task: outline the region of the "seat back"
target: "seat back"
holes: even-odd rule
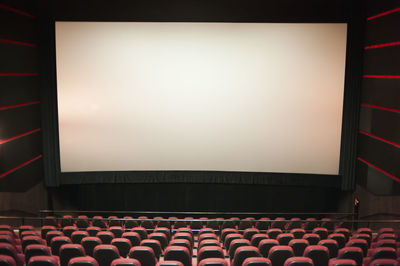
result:
[[[64,235],[70,238],[71,238],[72,233],[76,231],[78,231],[77,227],[73,226],[65,226],[62,231],[63,231]]]
[[[0,265],[3,266],[15,266],[17,265],[15,260],[10,256],[4,255],[0,255]]]
[[[363,252],[361,248],[357,247],[345,247],[341,249],[340,248],[337,258],[342,259],[353,259],[355,262],[356,260],[357,265],[360,266],[363,264]]]
[[[282,233],[277,236],[277,239],[280,245],[288,245],[291,240],[294,239],[294,235],[290,233]]]
[[[96,236],[98,232],[100,232],[102,229],[99,227],[94,226],[90,226],[86,228],[87,233],[88,231],[89,236]]]
[[[219,258],[208,258],[210,259],[205,259],[201,261],[198,265],[199,266],[229,266],[229,264],[227,260]]]
[[[120,226],[113,226],[109,228],[109,231],[113,233],[115,238],[121,238],[123,233],[124,233],[124,231],[122,227]]]
[[[275,239],[264,239],[262,240],[261,240],[258,246],[259,251],[262,256],[264,257],[268,257],[269,252],[272,247],[280,245],[279,244],[279,242]]]
[[[213,246],[204,246],[206,247],[202,247],[198,252],[198,262],[199,262],[204,259],[211,258],[224,258],[224,253],[221,247]]]
[[[79,244],[66,244],[62,246],[61,247],[59,251],[60,265],[63,266],[68,266],[69,260],[76,257],[80,257],[85,256],[85,252],[83,247]]]
[[[310,258],[315,266],[324,266],[328,265],[330,257],[329,253],[329,249],[327,247],[318,245],[310,245],[305,249],[304,254],[303,256],[306,257]]]
[[[140,262],[138,260],[130,258],[119,258],[112,261],[111,266],[141,266]]]
[[[230,246],[228,252],[230,257],[233,257],[237,248],[241,246],[250,246],[251,244],[249,240],[241,238],[242,239],[234,239],[230,244]]]
[[[354,260],[350,259],[342,259],[334,258],[329,260],[329,266],[357,266],[357,264]]]
[[[242,265],[243,266],[270,266],[272,265],[271,261],[267,258],[261,257],[250,257],[246,259],[245,259]]]
[[[93,251],[93,256],[97,261],[99,264],[99,266],[109,266],[114,259],[120,258],[120,255],[118,250],[115,246],[107,244],[102,244],[96,246]]]
[[[165,233],[164,233],[158,232],[160,233],[153,233],[148,236],[150,240],[151,239],[154,239],[159,241],[161,246],[162,250],[164,250],[168,244],[168,239]]]
[[[45,245],[41,244],[33,244],[27,246],[24,253],[25,255],[25,259],[26,263],[28,263],[31,257],[38,256],[50,256],[51,254],[51,249]]]
[[[111,245],[112,245],[116,246],[118,250],[121,257],[127,257],[128,254],[132,246],[130,240],[125,238],[115,238],[111,241]]]
[[[154,254],[157,259],[157,261],[160,257],[162,253],[162,250],[161,245],[159,241],[155,239],[143,239],[140,244],[141,246],[145,246],[149,247],[153,250]]]
[[[132,247],[128,255],[130,257],[128,258],[133,258],[138,260],[141,264],[141,266],[154,266],[157,262],[153,249],[147,246],[134,246],[136,247]]]
[[[318,245],[321,245],[327,247],[329,251],[330,258],[336,258],[338,254],[338,245],[336,241],[337,240],[330,239],[326,239],[318,242]]]
[[[304,229],[300,228],[297,228],[290,230],[290,233],[292,233],[295,239],[302,239],[305,234],[306,233]]]
[[[59,258],[56,256],[35,256],[31,258],[30,259],[27,265],[28,266],[58,266],[59,264]]]
[[[294,256],[299,257],[303,256],[304,252],[304,251],[309,245],[308,241],[304,239],[294,239],[290,241],[288,245],[293,249]]]
[[[83,247],[85,251],[86,255],[91,256],[93,256],[93,252],[94,248],[102,243],[101,239],[97,237],[95,237],[89,236],[91,237],[86,237],[81,240],[81,244]]]
[[[125,238],[130,240],[131,244],[131,246],[136,246],[140,245],[141,239],[140,235],[136,232],[125,232],[122,234],[122,238]]]
[[[282,234],[282,229],[278,228],[272,228],[268,230],[267,229],[267,234],[270,239],[277,239],[278,235]]]
[[[293,249],[289,246],[275,246],[271,248],[269,252],[268,257],[273,265],[276,266],[283,266],[285,261],[289,258],[293,257],[294,256]]]
[[[58,236],[53,238],[52,238],[50,246],[51,246],[52,255],[56,255],[57,256],[59,255],[59,251],[61,246],[67,244],[71,244],[72,242],[69,237],[63,236]]]
[[[72,233],[71,238],[72,243],[76,244],[80,244],[82,239],[85,237],[88,237],[89,235],[87,231],[76,231]]]
[[[312,233],[319,235],[321,241],[322,240],[327,239],[328,235],[328,230],[325,228],[321,227],[317,227],[312,230]]]
[[[400,264],[398,260],[390,259],[375,259],[377,260],[373,260],[369,265],[370,266],[398,266]]]
[[[285,261],[284,266],[314,266],[313,262],[310,258],[304,257],[293,257],[289,258]]]
[[[260,242],[264,239],[269,239],[268,235],[266,234],[260,233],[258,234],[254,234],[251,239],[251,245],[257,247],[258,247]]]
[[[164,255],[164,259],[167,260],[174,260],[182,262],[183,265],[186,266],[191,266],[192,264],[192,259],[189,251],[188,248],[180,246],[168,246],[165,250]]]
[[[105,244],[111,244],[112,239],[116,238],[115,237],[113,233],[109,231],[101,231],[97,233],[96,236],[101,239],[102,243]]]
[[[85,257],[80,257],[72,258],[69,262],[68,266],[97,266],[99,265],[97,261],[93,257],[89,256],[83,256]]]
[[[346,239],[344,235],[340,233],[334,233],[329,235],[328,234],[328,239],[332,239],[337,241],[338,245],[339,250],[340,249],[344,247],[346,242]]]
[[[317,245],[320,240],[321,240],[319,235],[317,234],[310,233],[306,233],[303,237],[303,239],[306,239],[309,243],[311,245]]]
[[[149,238],[148,237],[147,230],[143,227],[133,227],[131,230],[131,232],[135,232],[139,234],[141,240]]]
[[[234,266],[242,266],[242,265],[245,260],[246,259],[252,257],[261,257],[261,255],[259,252],[258,248],[257,248],[253,246],[242,246],[237,248],[234,255],[232,263],[231,265]]]
[[[243,233],[243,237],[248,240],[251,241],[253,235],[260,233],[260,231],[256,228],[249,228],[245,229]]]

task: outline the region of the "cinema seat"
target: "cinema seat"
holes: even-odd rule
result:
[[[350,259],[343,259],[333,258],[332,260],[331,258],[328,265],[331,266],[357,266],[357,264],[354,260]]]
[[[212,220],[208,220],[206,224],[206,227],[209,228],[213,229],[214,230],[219,230],[220,226],[219,228],[219,224],[217,220],[213,219]]]
[[[228,262],[224,259],[218,258],[208,258],[210,259],[205,259],[201,261],[198,265],[199,266],[229,266]]]
[[[364,258],[367,254],[368,248],[368,242],[364,239],[351,239],[346,243],[346,247],[357,247],[361,248],[363,252],[363,253]]]
[[[175,231],[175,235],[178,233],[189,233],[193,238],[193,231],[188,227],[182,227],[180,228]]]
[[[317,234],[310,233],[306,233],[303,237],[303,239],[307,240],[308,241],[310,245],[317,245],[320,240],[321,240],[319,235]]]
[[[0,265],[3,266],[15,266],[17,265],[14,259],[10,256],[4,255],[0,255]]]
[[[216,234],[214,233],[204,233],[200,235],[199,234],[198,241],[199,242],[200,242],[204,240],[210,239],[214,239],[218,240],[218,238]]]
[[[322,218],[321,227],[325,228],[329,231],[327,232],[332,232],[335,228],[335,224],[332,220],[331,218]]]
[[[50,247],[47,246],[42,244],[32,244],[27,246],[24,253],[25,255],[25,260],[27,264],[31,257],[38,256],[49,256],[51,255],[51,251]]]
[[[171,230],[169,228],[165,227],[156,227],[153,232],[154,233],[163,233],[166,235],[168,242],[171,238]]]
[[[62,230],[62,231],[64,234],[66,236],[70,238],[71,238],[72,233],[76,231],[78,231],[77,227],[73,226],[65,226]]]
[[[125,238],[115,238],[111,241],[111,245],[112,245],[116,246],[118,250],[121,257],[127,257],[128,254],[132,246],[130,240]]]
[[[253,227],[252,220],[246,218],[246,219],[241,220],[238,225],[238,229],[240,230],[244,230],[250,228],[252,228]]]
[[[255,228],[259,229],[260,231],[265,232],[269,229],[270,222],[270,218],[266,217],[264,217],[260,218],[257,222],[256,220]]]
[[[43,245],[47,243],[39,236],[35,236],[31,235],[32,236],[27,236],[22,239],[21,243],[22,251],[25,252],[26,247],[29,245],[35,244],[39,244]]]
[[[184,228],[187,227],[186,221],[181,219],[179,219],[175,221],[173,225],[174,230],[176,230],[180,228]]]
[[[164,254],[164,259],[167,260],[176,260],[182,262],[183,265],[186,266],[191,266],[192,264],[192,259],[189,251],[186,247],[178,246],[169,246],[165,249]]]
[[[273,222],[271,224],[271,229],[278,229],[285,230],[285,229],[287,222],[286,222],[284,217],[278,217],[276,218],[275,218]]]
[[[33,226],[29,225],[23,225],[19,226],[18,233],[19,231],[19,236],[21,239],[21,233],[25,231],[35,231],[35,228]]]
[[[262,257],[251,257],[246,259],[245,259],[242,265],[243,266],[271,266],[272,264],[270,260],[266,258]]]
[[[94,226],[90,226],[86,228],[87,233],[88,231],[89,236],[96,236],[98,232],[102,231],[103,230],[99,227]]]
[[[76,244],[80,244],[82,239],[89,236],[88,232],[84,231],[76,231],[72,233],[71,238],[72,243]]]
[[[288,222],[285,228],[286,230],[290,230],[300,228],[302,228],[303,223],[300,218],[296,217],[294,217],[290,219],[289,224]]]
[[[305,223],[304,224],[303,228],[304,228],[306,232],[312,232],[313,229],[317,227],[318,227],[318,223],[316,219],[314,218],[307,218]]]
[[[59,258],[56,256],[35,256],[31,258],[28,263],[27,266],[58,266],[60,265]]]
[[[278,234],[277,239],[280,245],[288,245],[291,240],[294,239],[294,235],[290,233],[283,233],[279,235]]]
[[[297,228],[290,230],[290,233],[292,233],[295,239],[302,239],[303,237],[306,233],[304,229],[300,228]]]
[[[328,230],[325,228],[321,227],[317,227],[313,229],[312,233],[319,235],[321,241],[322,240],[327,239],[328,235]]]
[[[272,228],[268,230],[267,229],[267,234],[270,239],[276,239],[278,236],[279,235],[283,233],[282,230],[283,229],[277,228]]]
[[[319,245],[327,247],[329,251],[330,258],[336,258],[338,253],[339,247],[338,249],[338,245],[336,241],[337,240],[329,239],[325,239],[320,241],[319,240],[318,245]]]
[[[38,232],[29,230],[25,230],[27,231],[23,231],[20,235],[20,239],[22,239],[28,236],[40,236]]]
[[[137,247],[132,247],[128,255],[129,258],[133,258],[138,260],[141,264],[141,266],[154,266],[157,262],[158,261],[156,257],[155,256],[153,249],[147,246],[135,246]]]
[[[263,239],[259,242],[258,247],[259,251],[261,255],[262,256],[266,258],[268,257],[269,252],[271,248],[275,246],[279,246],[279,242],[275,239]]]
[[[90,226],[89,220],[87,216],[85,215],[81,215],[77,217],[76,224],[77,228],[81,230],[85,229]]]
[[[122,221],[116,216],[109,216],[108,219],[109,219],[108,223],[108,227],[118,226],[122,226]]]
[[[63,228],[67,226],[73,226],[74,224],[74,220],[72,216],[70,215],[63,215],[61,221],[61,227]]]
[[[221,246],[220,242],[218,240],[214,239],[205,239],[207,240],[202,240],[198,245],[198,249],[202,248],[200,247],[209,246]]]
[[[189,228],[191,228],[193,230],[199,230],[203,228],[204,226],[202,221],[190,221],[189,224]]]
[[[118,250],[115,246],[107,244],[102,244],[96,246],[93,251],[93,256],[96,260],[98,262],[99,266],[110,266],[112,261],[115,259],[120,258],[120,255]]]
[[[222,248],[221,247],[213,246],[206,246],[199,249],[197,257],[199,262],[204,259],[211,258],[224,258],[224,252]]]
[[[61,246],[59,251],[60,265],[63,266],[68,266],[70,259],[77,257],[81,257],[86,255],[83,247],[79,244],[66,244]]]
[[[356,232],[356,234],[366,234],[370,235],[371,239],[373,234],[371,229],[369,228],[363,227],[365,228],[359,228]]]
[[[233,257],[237,248],[241,246],[249,246],[251,245],[250,241],[246,239],[241,238],[239,239],[234,239],[230,244],[230,246],[228,250],[228,253],[231,258]]]
[[[233,233],[234,234],[229,234],[225,237],[224,246],[228,251],[230,247],[230,243],[235,239],[243,239],[243,236],[241,234]]]
[[[141,264],[138,260],[130,258],[119,258],[112,261],[111,266],[141,266]]]
[[[222,230],[227,228],[231,228],[236,229],[235,221],[230,219],[228,220],[224,220],[221,226],[221,228]]]
[[[93,251],[95,247],[101,244],[102,244],[102,242],[100,238],[96,237],[88,236],[90,237],[85,237],[81,240],[81,244],[83,247],[85,251],[86,255],[91,256],[93,256]]]
[[[174,239],[168,244],[171,246],[182,246],[188,248],[189,251],[191,256],[192,256],[192,246],[189,240],[185,239]]]
[[[162,227],[166,228],[171,229],[171,223],[168,219],[164,219],[164,218],[160,220],[157,223],[157,227]]]
[[[369,265],[370,266],[398,266],[400,264],[398,260],[390,259],[375,259],[377,260],[373,260]]]
[[[376,248],[372,250],[370,255],[367,260],[371,262],[372,261],[376,259],[397,259],[397,254],[395,249],[387,247],[383,247],[379,248]]]
[[[309,246],[309,242],[307,240],[303,239],[292,239],[289,243],[288,245],[291,247],[292,247],[293,251],[295,257],[299,257],[303,256],[304,252],[305,249]]]
[[[289,246],[275,246],[271,248],[268,255],[268,260],[269,258],[273,266],[283,266],[285,261],[289,258],[294,257],[293,249]]]
[[[52,255],[56,255],[57,256],[59,255],[59,251],[61,246],[67,244],[71,244],[72,242],[69,237],[63,236],[57,236],[53,238],[52,239],[50,245],[51,247]]]
[[[203,227],[205,228],[200,229],[198,233],[199,238],[202,234],[215,234],[215,230],[211,228],[207,227]]]
[[[349,229],[345,228],[337,228],[334,230],[334,234],[335,233],[343,234],[345,237],[345,241],[347,242],[349,240],[351,233]]]
[[[239,233],[237,229],[233,228],[226,228],[221,231],[220,239],[221,237],[221,242],[224,243],[225,239],[225,238],[228,234]]]
[[[42,239],[46,239],[46,236],[47,232],[52,231],[57,231],[57,228],[54,226],[42,226],[41,231],[41,235]]]
[[[136,246],[140,245],[141,239],[140,235],[136,232],[125,232],[122,234],[122,238],[125,238],[130,240],[132,247],[135,246]]]
[[[264,239],[269,239],[268,235],[266,234],[260,233],[258,234],[254,234],[251,239],[251,245],[257,247],[258,247],[260,242]]]
[[[15,261],[18,266],[20,266],[24,265],[25,261],[25,255],[23,254],[18,253],[16,249],[12,244],[6,243],[0,243],[0,255],[4,255],[12,257]]]
[[[167,260],[169,261],[165,261],[159,262],[155,265],[157,266],[183,266],[183,264],[181,262],[177,261]]]
[[[130,232],[135,232],[139,234],[141,240],[149,238],[148,237],[147,230],[143,227],[136,227],[132,228]]]
[[[175,239],[184,239],[188,240],[191,244],[192,248],[194,243],[193,237],[190,233],[186,232],[178,232],[176,233],[175,234],[172,239],[174,240]]]
[[[16,241],[15,240],[11,235],[11,233],[9,234],[0,235],[0,243],[7,243],[11,244],[15,246],[16,245]]]
[[[392,239],[381,239],[374,243],[372,243],[371,248],[382,247],[391,247],[395,249],[397,248],[397,245],[396,240]]]
[[[258,248],[251,246],[241,246],[236,249],[235,253],[233,258],[231,258],[232,262],[231,266],[242,266],[242,264],[245,260],[246,259],[252,257],[261,257],[261,255],[259,252]]]
[[[148,236],[149,239],[154,239],[159,241],[162,249],[163,250],[167,247],[168,243],[168,241],[167,236],[163,233],[153,233]]]
[[[342,234],[338,233],[334,233],[329,235],[328,234],[328,239],[332,239],[337,241],[338,245],[339,250],[340,249],[344,247],[346,243],[345,236]]]
[[[100,238],[102,242],[102,244],[111,244],[112,239],[116,238],[115,237],[113,233],[109,231],[101,231],[96,234],[96,237]]]
[[[92,257],[90,256],[86,256],[82,257],[77,257],[70,260],[68,266],[99,266],[98,262]]]
[[[330,257],[328,248],[324,246],[318,245],[309,245],[304,251],[304,252],[303,256],[306,257],[310,258],[313,262],[314,266],[324,266],[328,265]]]
[[[146,230],[150,230],[154,229],[155,225],[154,225],[153,221],[149,220],[142,220],[140,226],[146,229]]]
[[[136,227],[138,227],[138,222],[135,220],[132,219],[134,218],[130,216],[126,216],[123,218],[128,220],[125,220],[124,225],[125,229],[130,229]]]
[[[367,241],[368,245],[369,248],[371,245],[372,239],[370,235],[368,234],[364,234],[358,233],[360,234],[356,234],[351,237],[351,239],[363,239]]]
[[[60,226],[57,221],[57,218],[53,216],[46,216],[43,221],[43,225],[49,225],[57,227],[61,227]]]
[[[155,239],[145,239],[140,242],[140,246],[145,246],[149,247],[153,250],[154,254],[157,259],[157,261],[160,257],[162,253],[162,250],[161,245],[159,241]]]
[[[385,227],[381,228],[378,231],[378,236],[380,236],[382,234],[394,234],[395,232],[393,228]]]
[[[350,259],[354,260],[357,264],[358,266],[362,266],[363,262],[363,252],[361,248],[357,247],[345,247],[341,249],[340,248],[337,258],[340,259]]]
[[[243,233],[243,237],[248,240],[251,241],[253,235],[258,234],[261,232],[258,229],[254,228],[247,228],[249,229],[245,229]]]
[[[63,232],[57,231],[51,231],[47,232],[46,236],[46,240],[47,246],[50,246],[51,242],[54,237],[63,236],[64,236]]]
[[[290,258],[289,258],[285,261],[284,266],[314,266],[314,265],[313,261],[309,258],[305,257],[292,257]],[[327,266],[326,264],[325,266]]]
[[[375,242],[382,240],[396,240],[397,237],[396,236],[394,233],[385,233],[378,235],[375,239],[374,238]]]
[[[92,219],[92,226],[94,226],[99,227],[103,229],[107,228],[106,222],[105,221],[103,217],[101,216],[94,216]]]

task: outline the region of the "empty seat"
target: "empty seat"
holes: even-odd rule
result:
[[[89,256],[83,256],[85,257],[80,257],[72,258],[69,262],[68,266],[96,266],[100,265],[98,263],[93,257]]]
[[[330,257],[329,255],[329,251],[327,247],[319,245],[309,245],[305,250],[303,256],[312,259],[314,265],[317,266],[324,266],[328,265]]]
[[[28,263],[27,266],[58,266],[59,264],[59,258],[56,256],[35,256],[31,258]]]
[[[275,246],[271,248],[269,252],[268,257],[270,259],[273,266],[283,266],[285,261],[289,258],[294,257],[293,249],[289,246]]]
[[[85,215],[82,215],[78,216],[78,217],[76,221],[76,225],[78,228],[78,229],[82,230],[88,228],[90,224],[89,225],[89,220],[87,216]]]
[[[156,258],[159,259],[161,254],[162,254],[162,250],[161,245],[159,241],[155,239],[145,239],[141,241],[140,245],[142,246],[146,246],[152,248],[153,251]]]
[[[176,229],[183,228],[187,227],[186,221],[181,219],[177,219],[174,223],[173,228]]]
[[[357,264],[354,260],[350,259],[340,259],[334,258],[329,260],[329,266],[357,266]]]
[[[174,235],[173,239],[184,239],[188,240],[191,244],[192,247],[193,245],[193,237],[190,233],[186,232],[178,232]]]
[[[319,235],[317,234],[310,233],[306,233],[303,237],[303,239],[307,240],[308,241],[310,245],[317,245],[320,240],[321,240]]]
[[[318,227],[318,223],[316,219],[314,218],[307,218],[303,228],[308,232],[311,232],[314,228]]]
[[[51,242],[54,237],[60,236],[64,236],[64,235],[62,232],[58,231],[49,231],[48,233],[47,231],[46,238],[46,242],[49,247],[51,243]]]
[[[279,244],[279,242],[275,239],[265,239],[261,240],[258,246],[259,251],[262,257],[268,257],[270,249],[275,246],[278,246]]]
[[[17,265],[14,259],[10,256],[4,255],[0,255],[0,265],[3,266],[15,266]]]
[[[234,233],[232,234],[228,234],[225,238],[224,245],[227,250],[229,250],[230,244],[234,239],[241,239],[244,237],[240,234]]]
[[[381,234],[376,237],[375,241],[377,241],[387,239],[396,240],[397,237],[396,236],[394,233],[383,233],[385,234]]]
[[[372,248],[379,247],[391,247],[396,249],[397,247],[397,245],[396,240],[392,239],[382,239],[372,244]]]
[[[335,224],[332,220],[331,218],[323,218],[321,223],[321,227],[325,228],[330,232],[332,232],[335,228]]]
[[[59,225],[57,221],[57,218],[53,216],[46,216],[44,220],[43,221],[43,225],[49,225],[59,227]]]
[[[321,241],[322,240],[327,239],[328,235],[328,230],[325,228],[321,227],[317,227],[313,229],[312,233],[320,235],[319,236]]]
[[[368,245],[369,248],[371,246],[371,242],[372,240],[370,235],[368,234],[360,234],[362,233],[353,235],[351,239],[363,239],[367,241]]]
[[[304,239],[294,239],[290,241],[288,245],[293,249],[294,256],[298,257],[303,256],[304,252],[304,251],[309,245],[308,241]]]
[[[63,228],[67,226],[71,226],[74,225],[74,220],[72,216],[70,215],[63,215],[62,219],[61,220],[61,227]]]
[[[397,259],[397,254],[395,249],[388,247],[380,247],[378,248],[374,248],[376,249],[372,250],[370,258],[371,258],[371,262],[372,261],[376,259]]]
[[[345,237],[345,241],[347,242],[349,240],[351,233],[349,229],[345,228],[336,228],[334,231],[334,233],[339,233],[344,235]]]
[[[85,256],[85,252],[83,247],[79,244],[66,244],[62,246],[61,246],[59,251],[60,265],[63,266],[68,266],[69,260],[76,257],[80,257]]]
[[[102,244],[96,246],[93,251],[93,256],[99,264],[99,266],[110,266],[112,261],[115,259],[120,258],[120,255],[118,250],[115,246],[107,244]]]
[[[133,258],[138,260],[141,264],[141,266],[154,266],[157,262],[153,249],[147,246],[134,246],[136,247],[132,247],[128,255],[130,257],[128,258]]]
[[[12,257],[15,261],[18,266],[20,266],[24,265],[25,261],[25,257],[23,254],[19,254],[16,249],[12,244],[6,243],[0,243],[0,255],[6,255]]]
[[[251,241],[253,235],[260,233],[260,231],[258,229],[254,228],[247,228],[249,229],[245,229],[243,233],[243,237],[248,240]]]
[[[193,221],[191,221],[189,222],[189,226],[190,228],[195,230],[199,230],[203,228],[203,221],[197,220]]]
[[[91,256],[93,256],[93,252],[94,248],[102,243],[101,239],[97,237],[93,237],[89,236],[91,237],[86,237],[81,240],[81,243],[85,251],[86,255]]]
[[[252,226],[252,220],[248,219],[244,219],[240,221],[238,225],[238,229],[240,230],[244,230],[250,228],[252,228],[253,224]]]
[[[122,226],[122,222],[118,217],[114,216],[109,216],[108,218],[109,220],[108,225],[109,227],[118,226]]]
[[[69,237],[63,236],[57,236],[52,239],[51,242],[50,246],[51,246],[52,255],[59,255],[59,251],[61,246],[67,244],[71,244],[72,242]]]
[[[232,266],[242,266],[242,264],[244,261],[246,259],[250,257],[261,257],[261,255],[259,252],[258,248],[257,248],[253,246],[240,246],[242,247],[238,247],[235,252],[232,263]]]
[[[112,261],[111,266],[141,266],[140,262],[138,260],[130,258],[119,258]]]
[[[219,258],[208,258],[210,259],[205,259],[201,261],[198,265],[199,266],[229,266],[227,260]]]
[[[329,251],[330,258],[336,258],[338,253],[339,247],[338,249],[338,245],[336,241],[337,240],[329,239],[325,239],[318,242],[318,245],[321,245],[327,247]]]
[[[98,232],[99,233],[102,229],[99,227],[94,226],[90,226],[86,228],[87,233],[88,231],[89,236],[96,236]]]
[[[368,242],[364,239],[350,239],[346,244],[347,247],[357,247],[361,248],[363,252],[363,253],[364,258],[367,254],[368,248]]]
[[[328,239],[332,239],[337,241],[338,245],[339,250],[340,249],[344,247],[346,242],[345,237],[343,234],[338,233],[334,233],[329,235],[328,234]]]
[[[359,228],[356,232],[356,234],[366,234],[370,235],[371,238],[373,234],[371,229],[369,228],[365,228],[365,227],[363,228]]]
[[[51,231],[55,231],[58,229],[54,226],[43,226],[41,229],[41,235],[42,239],[46,239],[46,236],[47,232]]]
[[[390,259],[375,259],[377,260],[373,260],[369,265],[370,266],[398,266],[400,264],[398,260]]]
[[[166,235],[168,242],[171,238],[171,230],[169,228],[165,227],[156,227],[153,232],[156,233],[163,233]]]
[[[149,235],[149,239],[154,239],[159,241],[162,249],[164,250],[167,246],[168,245],[168,241],[167,236],[163,233],[153,233]]]
[[[119,252],[120,256],[124,257],[128,257],[127,256],[132,246],[130,240],[125,238],[114,238],[111,242],[112,245],[116,246]]]
[[[45,245],[41,244],[32,244],[27,246],[24,253],[25,255],[25,260],[27,264],[31,257],[38,256],[50,256],[51,254],[51,249]]]
[[[78,231],[77,227],[73,226],[68,226],[64,227],[62,231],[63,231],[64,235],[70,238],[73,232]]]
[[[363,263],[363,252],[361,248],[357,247],[345,247],[341,249],[340,248],[337,258],[342,259],[350,259],[354,260],[357,264],[359,266],[361,266]]]
[[[76,244],[80,244],[82,239],[85,237],[88,237],[89,235],[87,231],[76,231],[72,233],[71,238],[72,243]]]
[[[282,230],[279,228],[272,228],[268,230],[267,229],[267,234],[270,239],[275,239],[279,236],[278,235],[282,234]]]
[[[229,234],[238,233],[238,230],[234,228],[226,228],[221,231],[221,235],[220,237],[223,244],[225,240],[225,237]]]
[[[164,259],[167,260],[176,260],[182,262],[183,265],[186,266],[191,266],[192,264],[192,259],[189,251],[188,248],[180,246],[168,246],[165,250],[164,255]]]
[[[199,237],[200,236],[203,234],[215,234],[215,233],[214,229],[206,227],[201,229],[200,229],[198,233]]]
[[[33,226],[29,225],[21,225],[18,230],[20,238],[21,238],[21,236],[22,232],[27,231],[35,231],[35,228]]]
[[[135,227],[131,229],[131,232],[135,232],[139,234],[141,240],[149,238],[148,237],[147,230],[145,228],[141,227]]]
[[[271,224],[271,228],[279,228],[277,229],[285,230],[285,227],[287,222],[286,222],[284,217],[277,217]]]
[[[207,229],[208,228],[212,228],[214,230],[219,230],[219,224],[217,220],[213,219],[212,220],[208,220],[206,224]]]
[[[258,247],[260,242],[265,239],[269,239],[268,235],[267,234],[263,234],[259,233],[261,234],[254,234],[251,239],[251,245],[257,247]]]
[[[229,255],[231,258],[233,257],[235,252],[238,247],[243,246],[250,246],[251,244],[249,240],[241,238],[242,239],[234,239],[230,244],[229,250],[228,251]]]
[[[279,235],[278,235],[277,239],[280,245],[288,245],[291,240],[295,238],[294,237],[293,234],[289,233],[283,233]]]
[[[193,235],[193,231],[188,227],[181,227],[183,228],[178,228],[175,233],[175,234],[180,233],[189,233],[192,237]]]
[[[395,232],[393,228],[385,227],[381,228],[378,230],[378,236],[382,234],[394,234]]]
[[[202,240],[198,245],[198,249],[199,249],[204,246],[220,246],[220,242],[218,240],[214,239],[205,239],[207,240]]]
[[[262,217],[264,218],[260,218],[257,222],[256,220],[255,228],[259,229],[260,231],[264,231],[266,232],[269,228],[270,222],[270,218],[266,217]]]
[[[162,227],[166,228],[171,229],[171,222],[167,219],[159,219],[161,220],[157,221],[157,227]]]
[[[114,239],[114,237],[115,237],[113,233],[109,231],[101,231],[97,233],[96,237],[100,238],[102,242],[102,244],[111,244],[112,239]]]
[[[136,227],[138,227],[138,222],[135,220],[133,220],[133,217],[129,216],[125,216],[124,219],[126,219],[124,225],[125,229],[130,229]]]
[[[46,244],[45,242],[41,237],[37,236],[27,236],[23,238],[21,242],[22,250],[25,251],[25,250],[28,245],[35,244]]]
[[[142,220],[140,226],[148,230],[153,229],[154,229],[155,225],[154,227],[154,224],[152,220]]]
[[[261,257],[250,257],[246,259],[245,259],[242,265],[243,266],[270,266],[272,265],[271,261],[267,258]]]
[[[218,239],[218,238],[215,233],[205,233],[207,234],[203,234],[199,235],[198,240],[200,242],[207,239]]]
[[[306,233],[304,229],[299,228],[295,228],[295,229],[290,230],[290,233],[292,233],[295,239],[302,239],[305,234]]]
[[[122,235],[124,232],[123,228],[120,226],[113,226],[109,228],[109,231],[113,233],[115,238],[119,238],[123,236]]]
[[[289,258],[285,261],[284,266],[314,266],[312,259],[305,257],[292,257],[290,258]]]
[[[232,228],[236,229],[235,221],[230,219],[228,220],[224,220],[221,226],[222,229],[231,228]]]
[[[20,239],[22,239],[28,236],[40,236],[40,234],[38,232],[34,231],[26,230],[28,231],[23,231],[20,235]]]
[[[125,232],[122,234],[122,238],[126,238],[130,240],[132,248],[134,246],[136,246],[140,245],[141,239],[140,235],[136,232]]]
[[[202,247],[198,252],[198,262],[199,262],[204,259],[211,258],[224,258],[224,253],[221,247],[213,246],[204,246],[206,247]]]
[[[165,261],[159,262],[155,265],[157,266],[183,266],[183,264],[181,262],[177,261],[167,260],[169,261]]]
[[[103,228],[107,228],[106,222],[104,218],[101,216],[94,216],[92,219],[92,226],[94,226],[99,227],[105,229]]]
[[[173,239],[169,244],[169,245],[174,246],[183,246],[187,248],[188,248],[188,249],[190,253],[191,256],[192,254],[192,247],[190,242],[188,241],[190,240],[184,239]]]
[[[303,223],[300,218],[296,217],[292,218],[291,218],[289,223],[286,225],[286,229],[289,230],[295,229],[298,228],[302,228]]]

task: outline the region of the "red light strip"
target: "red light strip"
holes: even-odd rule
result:
[[[5,106],[0,107],[0,111],[3,110],[7,109],[20,107],[29,105],[36,104],[40,103],[40,101],[31,101],[33,102],[29,102],[17,104],[13,105]]]
[[[400,75],[363,75],[364,78],[379,78],[392,79],[396,79],[400,78]]]
[[[29,164],[42,157],[43,155],[41,154],[21,164],[16,167],[5,172],[1,174],[0,173],[0,178],[2,178],[11,173],[16,171],[17,170]]]
[[[21,10],[10,7],[3,4],[0,4],[0,8],[11,11],[18,14],[28,17],[32,18],[36,18],[37,17],[33,15]]]
[[[0,37],[0,42],[14,44],[20,45],[33,47],[37,47],[37,45],[36,44],[24,42],[12,40],[1,38]]]
[[[361,103],[361,106],[369,107],[383,110],[388,111],[399,113],[400,113],[400,110],[392,108],[378,106],[370,104],[365,103]]]
[[[37,128],[39,129],[36,129],[23,133],[17,135],[9,138],[7,139],[0,140],[0,145],[11,141],[17,139],[21,137],[26,136],[39,131],[41,130],[41,128]]]
[[[39,74],[35,72],[0,72],[0,76],[35,76]]]
[[[357,159],[366,164],[376,169],[386,175],[397,181],[400,181],[400,178],[397,177],[376,166],[373,164],[365,160],[360,157],[357,157]]]
[[[369,133],[362,130],[359,130],[360,133],[376,139],[384,142],[395,146],[399,148],[400,148],[400,144],[393,142],[377,136]]]
[[[367,46],[363,49],[367,50],[370,49],[379,48],[393,46],[400,45],[400,41],[395,41],[397,42],[392,42],[383,44],[379,44]]]
[[[395,13],[395,12],[400,11],[400,7],[394,9],[378,14],[367,18],[367,21],[380,17],[390,14]]]

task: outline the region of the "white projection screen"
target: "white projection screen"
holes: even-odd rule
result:
[[[116,171],[167,171],[172,170],[301,173],[337,175],[339,170],[345,68],[347,23],[279,23],[127,22],[56,22],[56,50],[59,138],[61,172]]]

